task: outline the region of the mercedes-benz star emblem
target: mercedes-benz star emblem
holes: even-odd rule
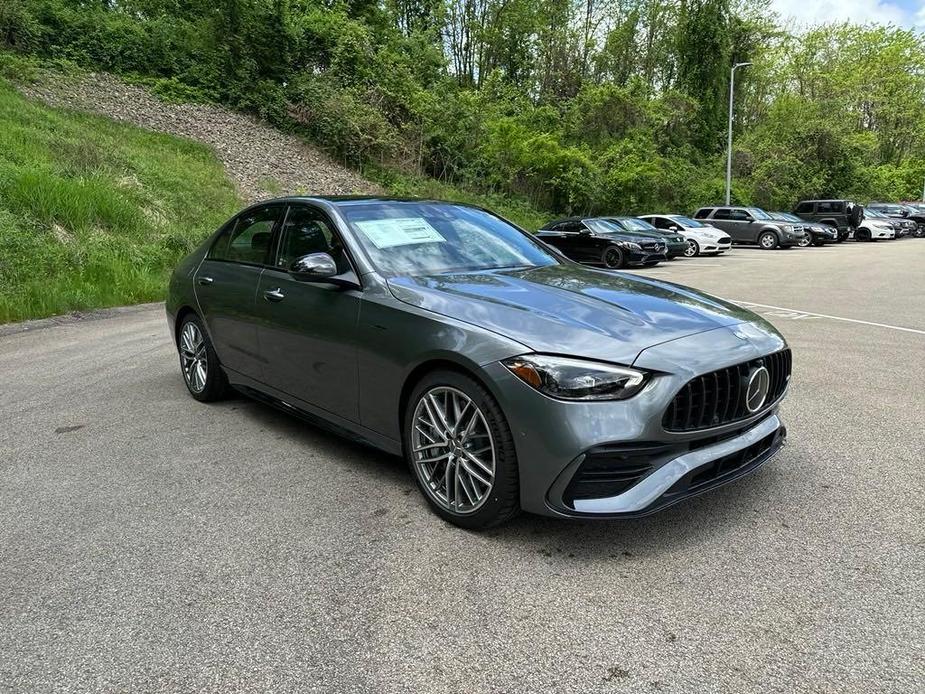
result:
[[[763,366],[758,366],[752,370],[749,376],[747,385],[745,403],[747,408],[750,413],[754,413],[760,410],[765,403],[768,393],[770,382],[770,376],[768,370]]]

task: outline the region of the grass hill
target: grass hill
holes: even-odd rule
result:
[[[76,311],[163,299],[167,278],[174,263],[239,207],[240,201],[219,160],[208,147],[184,139],[155,133],[95,116],[49,108],[24,99],[9,83],[0,79],[0,323]]]

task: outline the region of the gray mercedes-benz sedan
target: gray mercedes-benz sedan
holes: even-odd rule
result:
[[[293,197],[258,203],[236,215],[179,264],[172,277],[166,308],[187,389],[199,401],[218,400],[232,388],[406,459],[426,500],[443,519],[467,528],[490,528],[522,510],[559,517],[631,517],[644,515],[747,474],[769,460],[783,445],[786,433],[777,411],[790,379],[791,355],[783,337],[764,319],[736,305],[679,285],[581,266],[500,217],[477,207],[429,200]]]

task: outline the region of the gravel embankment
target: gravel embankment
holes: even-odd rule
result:
[[[81,77],[48,75],[38,83],[19,87],[26,95],[50,105],[95,113],[155,131],[191,138],[212,147],[244,199],[250,201],[290,194],[327,195],[346,194],[368,194],[382,192],[377,186],[331,159],[295,136],[284,133],[257,119],[213,105],[199,104],[174,104],[163,102],[142,87],[125,83],[117,77],[104,73],[92,73]]]

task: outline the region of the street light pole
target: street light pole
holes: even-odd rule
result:
[[[752,62],[741,62],[732,66],[730,73],[729,106],[728,115],[727,161],[726,172],[725,204],[730,206],[731,198],[731,176],[732,154],[732,134],[735,73],[737,68],[751,66]]]

